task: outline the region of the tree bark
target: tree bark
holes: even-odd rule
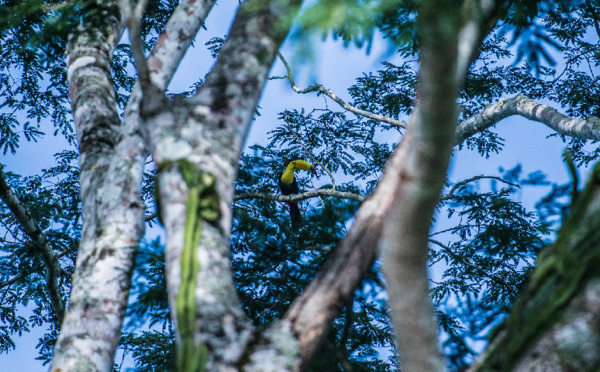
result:
[[[418,17],[421,47],[419,56],[420,68],[417,92],[418,101],[407,130],[394,156],[398,166],[397,182],[389,217],[385,219],[382,246],[383,266],[389,298],[389,305],[402,367],[407,371],[441,371],[445,369],[438,344],[437,329],[429,296],[428,259],[428,237],[432,219],[445,179],[454,140],[454,134],[458,111],[456,102],[459,90],[459,80],[456,73],[458,52],[459,8],[453,1],[438,1],[420,4]]]
[[[194,97],[167,101],[163,97],[160,105],[146,101],[157,97],[156,91],[164,92],[164,87],[144,87],[141,116],[143,121],[142,128],[159,171],[158,179],[161,219],[167,233],[166,253],[168,294],[171,309],[177,309],[178,294],[182,286],[181,263],[185,241],[187,209],[186,205],[191,189],[184,176],[184,168],[192,165],[198,174],[213,177],[216,181],[215,189],[219,199],[219,212],[217,221],[201,220],[201,237],[196,251],[199,267],[195,282],[196,314],[194,341],[196,345],[204,344],[208,352],[207,370],[236,370],[243,365],[245,370],[268,370],[267,366],[272,366],[273,370],[295,370],[297,365],[295,342],[288,332],[275,335],[271,332],[255,333],[241,308],[234,285],[230,265],[229,241],[234,184],[238,159],[262,91],[278,49],[286,36],[300,1],[247,1],[240,6],[226,42],[222,47],[218,61]],[[179,327],[182,322],[172,310],[175,324]],[[178,331],[178,343],[183,343],[182,334]]]
[[[99,1],[92,5],[97,12],[77,27],[70,36],[68,44],[68,74],[72,107],[78,137],[80,154],[83,229],[70,298],[69,308],[62,323],[61,333],[55,347],[51,371],[111,370],[126,307],[135,253],[144,231],[143,217],[145,208],[140,196],[141,175],[145,150],[141,141],[119,136],[121,124],[117,110],[111,75],[112,52],[120,36],[119,8],[111,1]],[[128,151],[118,153],[115,149],[124,142]]]
[[[142,170],[147,151],[140,132],[139,115],[140,88],[135,88],[128,103],[122,126],[118,117],[112,84],[110,64],[113,49],[120,36],[119,12],[113,1],[96,5],[102,13],[98,24],[82,24],[72,36],[69,45],[69,78],[72,105],[80,144],[81,182],[82,186],[84,227],[71,294],[71,300],[53,356],[52,369],[68,371],[87,370],[111,371],[126,305],[135,253],[144,231],[144,206],[140,196]],[[178,7],[165,27],[166,32],[156,44],[151,55],[151,78],[154,83],[166,88],[178,65],[213,4],[214,0],[184,2]],[[101,229],[104,225],[112,229]]]
[[[483,110],[464,121],[460,123],[457,129],[456,143],[458,144],[477,133],[489,128],[509,116],[518,115],[533,121],[541,122],[550,128],[563,135],[584,139],[600,140],[600,119],[593,116],[584,119],[568,117],[560,113],[555,109],[543,104],[539,104],[529,98],[520,94],[511,98],[505,98],[501,99],[496,103],[489,105]]]

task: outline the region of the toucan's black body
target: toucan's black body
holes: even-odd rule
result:
[[[283,195],[299,194],[299,189],[295,175],[295,170],[300,169],[310,171],[316,176],[316,171],[314,167],[304,160],[294,160],[287,164],[286,169],[278,181],[278,184]],[[290,209],[290,215],[292,227],[298,227],[302,222],[302,216],[298,206],[298,202],[286,202]]]
[[[299,189],[295,175],[292,182],[292,183],[288,185],[281,181],[281,179],[278,180],[279,186],[282,194],[285,195],[297,194],[299,193]]]
[[[299,209],[298,202],[287,202],[290,212],[290,216],[292,227],[299,227],[302,223],[302,216]],[[290,185],[283,183],[280,178],[278,183],[281,191],[283,195],[299,194],[299,189],[295,175],[292,182]]]

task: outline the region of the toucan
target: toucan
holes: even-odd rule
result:
[[[310,171],[313,175],[317,175],[315,167],[306,161],[300,159],[294,160],[288,163],[285,170],[279,180],[279,185],[282,195],[299,194],[299,189],[295,175],[295,170],[300,169]],[[290,211],[290,215],[292,227],[296,227],[300,225],[302,221],[302,216],[298,207],[298,202],[285,202],[288,204]]]

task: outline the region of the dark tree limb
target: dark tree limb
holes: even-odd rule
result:
[[[45,275],[47,288],[51,306],[57,319],[62,320],[65,306],[58,281],[61,273],[61,269],[57,255],[45,235],[29,212],[27,208],[13,191],[7,183],[4,174],[2,165],[0,165],[0,197],[6,204],[25,233],[31,240],[33,244],[43,261],[46,269]]]

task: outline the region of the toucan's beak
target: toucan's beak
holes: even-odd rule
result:
[[[310,167],[310,171],[311,171],[313,175],[317,176],[316,168],[315,167],[311,165]]]

